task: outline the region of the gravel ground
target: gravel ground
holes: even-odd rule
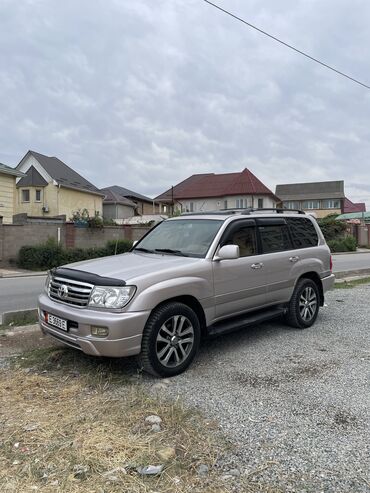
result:
[[[238,474],[247,475],[251,481],[280,488],[284,492],[309,493],[370,493],[369,460],[370,383],[369,379],[370,359],[369,329],[370,323],[370,284],[348,290],[335,290],[327,294],[328,306],[322,309],[314,327],[302,331],[289,328],[278,322],[265,324],[205,342],[196,361],[186,373],[169,380],[156,380],[148,376],[138,376],[134,359],[122,359],[122,370],[124,374],[166,396],[182,398],[186,406],[199,408],[205,416],[217,421],[234,446],[219,460],[220,476],[232,470],[232,480],[238,492]],[[51,338],[45,338],[37,331],[32,334],[32,328],[17,328],[9,335],[0,334],[0,363],[6,364],[7,357],[32,348],[56,345]]]
[[[370,285],[348,290],[334,290],[327,295],[327,307],[323,308],[315,325],[306,331],[291,329],[278,322],[266,324],[205,342],[197,360],[187,372],[162,385],[164,393],[174,397],[180,396],[187,405],[198,407],[207,415],[219,422],[222,429],[237,446],[232,455],[221,459],[219,465],[223,470],[237,468],[244,474],[250,474],[251,480],[280,487],[285,491],[300,492],[341,492],[349,493],[370,491],[369,463],[369,425],[370,395],[369,388],[370,347],[369,340],[370,310]]]

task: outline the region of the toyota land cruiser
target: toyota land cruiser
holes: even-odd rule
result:
[[[92,355],[115,357],[140,355],[142,369],[158,376],[172,376],[183,372],[191,363],[198,349],[202,336],[227,332],[281,316],[292,326],[301,329],[310,327],[316,320],[320,306],[324,305],[324,294],[334,283],[330,251],[315,219],[301,211],[245,209],[211,213],[188,214],[166,220],[149,231],[128,253],[76,263],[54,269],[48,274],[44,293],[39,296],[39,321],[42,331],[67,345]]]

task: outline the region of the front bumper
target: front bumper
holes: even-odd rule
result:
[[[117,313],[76,308],[72,306],[55,302],[45,294],[41,294],[39,298],[39,324],[42,331],[67,345],[80,350],[87,354],[98,356],[115,357],[121,357],[139,354],[141,350],[142,333],[151,311],[137,312],[127,312]],[[69,327],[67,332],[49,325],[44,318],[43,311],[69,321]],[[109,335],[104,338],[91,336],[91,326],[108,327]]]

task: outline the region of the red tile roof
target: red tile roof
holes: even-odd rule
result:
[[[177,185],[162,194],[158,196],[155,200],[162,200],[183,199],[199,198],[220,197],[231,195],[270,195],[275,197],[273,193],[252,173],[246,167],[241,173],[235,173],[215,174],[213,173],[193,175]]]
[[[344,199],[343,209],[343,213],[351,213],[362,212],[366,212],[366,204],[364,203],[354,203],[347,198]]]

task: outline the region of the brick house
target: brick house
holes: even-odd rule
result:
[[[276,207],[278,199],[251,171],[246,168],[242,172],[218,174],[210,173],[193,175],[155,198],[155,200],[161,203],[161,208],[163,212],[183,211],[194,212],[213,211],[237,208],[245,208],[249,207],[268,208]]]

